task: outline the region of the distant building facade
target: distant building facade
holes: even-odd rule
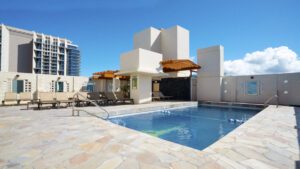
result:
[[[73,44],[70,40],[34,32],[20,29],[8,26],[2,24],[0,27],[0,72],[18,72],[22,73],[43,74],[55,75],[70,76],[79,76],[80,72],[80,51],[77,45]]]

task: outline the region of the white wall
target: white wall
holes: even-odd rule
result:
[[[222,46],[214,46],[210,47],[201,49],[198,49],[197,53],[198,63],[199,64],[201,65],[201,69],[199,69],[198,74],[198,76],[204,77],[205,76],[209,76],[207,77],[214,76],[224,76],[223,64],[224,60],[224,47]]]
[[[160,63],[162,60],[162,54],[143,49],[139,48],[137,49],[136,49],[121,55],[120,70],[120,72],[130,72],[128,73],[136,72],[154,74],[158,73],[162,73],[162,71]]]
[[[130,97],[134,99],[135,104],[146,103],[151,102],[152,98],[151,95],[151,91],[152,77],[161,75],[162,71],[162,67],[161,67],[160,63],[162,60],[162,54],[147,50],[139,48],[134,50],[127,53],[121,55],[120,72],[117,74],[128,75],[131,77],[130,88]],[[133,75],[137,77],[137,88],[132,88],[132,79]]]
[[[279,104],[286,105],[300,105],[300,73],[271,74],[267,75],[258,75],[236,76],[224,76],[223,64],[224,56],[224,48],[221,46],[214,46],[207,48],[198,50],[198,64],[201,65],[201,69],[198,71],[197,84],[197,96],[198,100],[211,101],[215,101],[219,102],[221,101],[232,102],[255,103],[261,104],[265,103],[268,99],[278,93],[279,98]],[[258,94],[254,95],[249,95],[247,92],[247,87],[246,83],[250,81],[256,81],[258,85],[257,88]],[[274,99],[269,103],[276,104],[276,99]]]
[[[4,72],[8,72],[9,66],[9,57],[8,59],[9,55],[9,31],[2,23],[2,42],[1,46],[2,44],[1,55],[1,71]]]
[[[128,72],[129,71],[134,71],[138,70],[139,66],[139,50],[141,49],[134,49],[136,50],[132,50],[132,51],[121,54],[120,59],[120,71]]]
[[[135,34],[134,37],[134,49],[136,49],[140,48],[152,51],[159,53],[161,52],[161,31],[152,27],[149,28]]]
[[[74,92],[82,90],[83,86],[87,86],[86,85],[89,79],[88,77],[78,76],[65,76],[51,75],[47,75],[39,74],[41,75],[36,75],[29,73],[4,72],[0,72],[0,100],[2,101],[4,97],[5,92],[11,92],[12,90],[12,80],[16,79],[19,80],[26,80],[31,83],[31,92],[36,98],[36,92],[50,92],[54,90],[55,84],[53,87],[52,83],[57,82],[57,81],[64,82],[64,91],[67,92]],[[16,75],[20,76],[16,78]]]
[[[163,57],[163,60],[174,59],[189,59],[190,56],[189,51],[189,31],[179,26],[175,26],[167,29],[164,29],[160,32],[162,32],[161,39],[161,45]]]
[[[152,77],[148,75],[149,76],[145,75],[137,74],[138,75],[133,75],[131,76],[130,85],[130,95],[133,100],[134,98],[134,103],[137,104],[148,103],[152,101],[152,97],[151,93],[152,89],[151,83],[152,85]],[[132,78],[133,76],[137,76],[137,88],[132,88]]]
[[[224,77],[222,83],[222,101],[233,102],[258,103],[262,104],[271,97],[278,93],[279,99],[279,104],[286,105],[300,105],[300,73],[288,73],[284,74],[280,74],[260,75],[236,76],[232,76]],[[258,95],[248,95],[246,91],[247,90],[246,83],[249,81],[256,81],[258,84]],[[276,104],[276,99],[274,99],[269,103]]]
[[[220,46],[213,46],[215,47],[211,47],[203,49],[199,49],[197,52],[198,64],[201,65],[201,69],[198,70],[197,85],[197,96],[198,100],[215,101],[221,101],[222,97],[221,96],[221,87],[223,74],[224,47]]]
[[[10,30],[9,35],[9,72],[15,72],[32,73],[32,54],[33,56],[32,41],[33,37],[32,34],[27,33],[23,32],[18,32],[14,30]]]

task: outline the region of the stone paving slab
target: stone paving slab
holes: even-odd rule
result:
[[[0,107],[0,168],[69,168],[73,169],[80,168],[88,169],[99,168],[125,169],[170,168],[174,169],[213,168],[295,168],[295,162],[299,160],[299,151],[298,134],[295,128],[296,123],[295,110],[293,107],[286,107],[282,106],[277,109],[273,106],[269,107],[203,151],[200,151],[154,137],[140,132],[125,128],[103,120],[83,114],[78,117],[71,117],[71,109],[54,109],[37,111],[31,110],[19,110],[25,107]],[[128,113],[130,109],[150,109],[154,106],[173,107],[175,103],[171,103],[167,102],[163,103],[158,102],[151,105],[138,105],[107,107],[110,111],[118,112],[116,114]]]

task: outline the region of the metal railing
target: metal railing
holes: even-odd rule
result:
[[[85,112],[90,115],[99,118],[106,120],[109,118],[109,112],[105,109],[101,107],[94,101],[87,98],[85,98],[85,96],[78,92],[74,94],[73,97],[74,102],[72,104],[72,116],[75,116],[75,112],[77,112],[77,116],[81,115],[80,114],[79,112],[81,111]],[[102,110],[102,114],[103,112],[105,113],[105,117],[102,117],[95,114],[85,109],[79,107],[75,107],[76,101],[77,99],[78,101],[77,103],[81,102],[79,101],[88,102],[92,104],[97,107],[97,108]],[[80,96],[84,98],[84,100],[80,100],[78,96]]]
[[[271,101],[275,98],[276,98],[276,107],[278,107],[279,102],[278,98],[279,99],[278,93],[278,89],[276,93],[276,94],[267,99],[264,103],[264,107],[266,107],[269,103]]]

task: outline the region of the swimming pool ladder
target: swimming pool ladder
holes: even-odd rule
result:
[[[77,116],[79,116],[80,113],[78,112],[82,111],[92,116],[106,120],[109,118],[109,112],[105,109],[101,107],[94,101],[87,98],[85,98],[85,96],[78,92],[73,95],[73,100],[74,100],[72,104],[72,116],[75,116],[75,112],[77,112]],[[105,113],[105,117],[99,116],[83,108],[75,107],[76,105],[76,98],[78,101],[79,96],[83,97],[84,98],[83,102],[88,102],[95,106],[97,107],[95,108],[102,110],[100,111]]]
[[[276,107],[278,108],[279,101],[278,90],[277,90],[275,95],[272,96],[267,99],[264,103],[264,107],[266,107],[270,101],[272,101],[275,97],[276,99]]]

